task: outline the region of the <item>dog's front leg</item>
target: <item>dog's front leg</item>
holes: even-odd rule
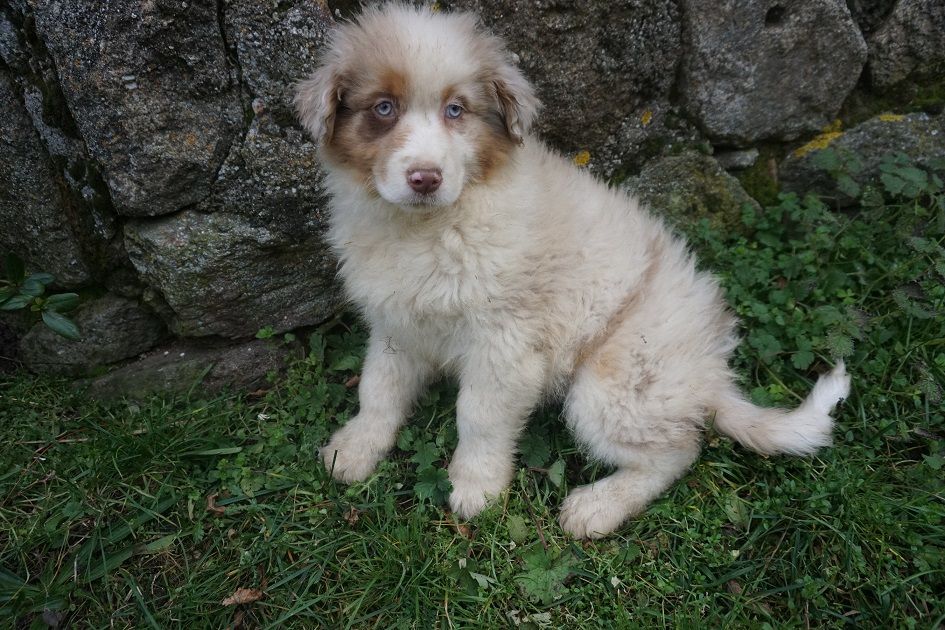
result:
[[[510,482],[514,471],[514,458],[517,439],[531,411],[538,403],[544,380],[545,362],[541,356],[533,351],[515,352],[509,346],[499,347],[486,345],[477,349],[468,357],[460,377],[460,391],[457,403],[458,444],[449,468],[449,476],[453,489],[449,499],[452,510],[462,518],[471,518],[480,512],[489,500],[500,494]]]
[[[412,405],[432,371],[430,365],[408,349],[397,347],[389,335],[372,331],[359,385],[359,412],[333,435],[328,445],[321,449],[321,457],[335,479],[348,483],[363,480],[372,473],[378,463],[394,445],[398,430],[404,422]]]

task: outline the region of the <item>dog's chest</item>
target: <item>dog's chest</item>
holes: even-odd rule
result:
[[[414,323],[433,318],[441,323],[493,308],[504,293],[504,281],[509,277],[511,262],[508,250],[504,251],[490,226],[473,224],[419,225],[376,226],[348,235],[343,242],[338,242],[342,264],[342,273],[349,295],[369,313],[393,322]]]

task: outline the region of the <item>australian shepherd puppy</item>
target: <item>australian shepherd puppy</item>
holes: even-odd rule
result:
[[[684,242],[626,193],[611,189],[553,152],[528,132],[540,107],[532,87],[513,62],[502,41],[484,30],[473,15],[437,13],[399,3],[365,9],[357,20],[337,27],[313,76],[298,85],[296,103],[300,120],[318,143],[331,199],[330,241],[339,258],[346,291],[370,323],[371,335],[359,387],[360,409],[321,451],[325,464],[336,478],[347,483],[365,479],[390,449],[418,394],[437,373],[450,372],[460,381],[457,409],[458,446],[449,464],[450,504],[456,515],[471,519],[508,486],[515,468],[516,441],[536,405],[546,394],[564,398],[564,419],[587,454],[616,469],[610,476],[570,491],[561,508],[560,525],[576,537],[605,536],[667,489],[698,458],[705,421],[713,416],[716,428],[759,453],[807,454],[831,442],[831,408],[848,393],[849,379],[842,364],[818,381],[809,397],[794,411],[756,407],[738,389],[727,361],[737,342],[735,320],[714,277],[697,270]]]

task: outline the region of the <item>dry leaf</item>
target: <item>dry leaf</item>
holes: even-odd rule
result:
[[[349,389],[356,387],[360,381],[360,375],[354,375],[345,382],[344,386]]]
[[[215,501],[218,496],[218,493],[213,493],[208,496],[206,502],[206,510],[218,516],[222,516],[225,512],[225,508],[221,506],[217,506]]]
[[[351,525],[353,525],[359,520],[359,516],[360,512],[352,505],[347,512],[344,517],[347,522]]]
[[[736,595],[740,595],[743,593],[743,589],[741,585],[735,580],[730,580],[727,584],[727,590],[732,594]]]
[[[262,598],[264,594],[260,589],[252,588],[239,588],[229,597],[223,600],[222,605],[226,606],[248,604],[255,602]]]

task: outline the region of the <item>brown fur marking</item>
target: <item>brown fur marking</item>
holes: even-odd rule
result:
[[[601,331],[590,339],[580,350],[575,361],[575,370],[582,366],[587,360],[595,356],[602,347],[631,314],[648,289],[655,276],[664,252],[665,244],[660,238],[650,243],[647,254],[647,262],[637,287],[635,291],[629,293]],[[600,366],[603,371],[608,374],[614,369],[613,363],[615,359],[604,354],[595,360],[595,368]]]
[[[377,80],[377,84],[383,92],[398,99],[403,99],[408,92],[409,87],[406,75],[392,68],[386,68],[380,74]]]
[[[516,148],[514,143],[505,134],[497,135],[490,129],[479,136],[477,144],[477,153],[476,158],[477,170],[473,178],[478,182],[485,182],[502,166],[506,163],[512,151]]]
[[[407,81],[403,74],[389,67],[370,80],[361,82],[361,89],[347,93],[336,114],[334,124],[334,133],[325,146],[326,154],[332,159],[358,173],[366,186],[373,188],[372,168],[376,163],[403,145],[407,137],[407,131],[398,125],[399,117],[398,112],[406,96]],[[395,106],[395,114],[389,117],[381,117],[373,110],[378,101],[386,98],[392,100]]]

